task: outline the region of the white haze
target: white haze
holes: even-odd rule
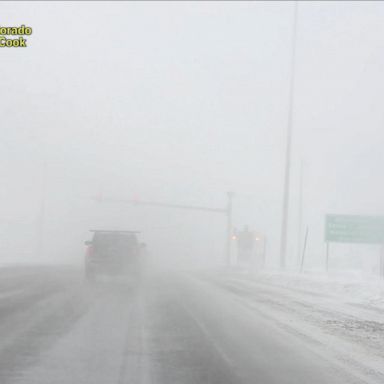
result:
[[[81,262],[89,228],[139,229],[152,254],[171,263],[219,263],[224,254],[225,218],[218,214],[94,203],[90,198],[102,192],[103,196],[224,208],[226,203],[226,191],[234,191],[234,225],[239,228],[246,224],[267,236],[267,265],[274,267],[278,261],[293,14],[293,2],[231,2],[112,2],[12,3],[0,2],[1,23],[10,26],[24,24],[34,28],[27,49],[0,50],[1,86],[0,197],[0,262]],[[304,226],[309,225],[308,257],[312,267],[321,267],[324,253],[323,230],[325,213],[384,214],[384,184],[382,180],[384,115],[382,104],[384,84],[383,67],[384,4],[379,2],[299,2],[293,135],[293,151],[289,230],[289,265],[295,265],[297,250],[298,177],[301,159],[304,165]],[[342,246],[333,256],[343,260],[351,255],[355,258],[347,267],[360,266],[369,250],[371,262],[375,262],[376,248]],[[36,254],[45,162],[46,191],[43,253]]]

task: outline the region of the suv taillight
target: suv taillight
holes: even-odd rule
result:
[[[92,245],[89,245],[87,248],[86,252],[86,256],[89,257],[92,255],[93,251],[93,249]]]

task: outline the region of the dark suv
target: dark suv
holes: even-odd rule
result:
[[[88,280],[94,280],[98,275],[119,276],[128,276],[136,280],[139,278],[141,261],[140,258],[140,246],[137,239],[137,231],[96,230],[91,230],[93,237],[91,241],[86,241],[87,249],[85,260],[85,275]]]

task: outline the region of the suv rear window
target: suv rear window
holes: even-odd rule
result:
[[[95,232],[92,243],[94,247],[98,250],[105,250],[111,247],[115,248],[123,249],[127,249],[135,247],[138,245],[137,239],[135,235],[130,233],[99,232]]]

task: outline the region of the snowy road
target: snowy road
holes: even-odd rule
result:
[[[312,308],[298,314],[298,307],[305,308],[305,299],[290,299],[288,294],[272,286],[263,285],[226,275],[214,275],[207,273],[160,273],[149,275],[141,287],[136,289],[120,282],[104,282],[91,286],[84,283],[80,272],[67,268],[13,268],[0,270],[0,384],[33,384],[121,384],[125,383],[194,384],[203,383],[318,384],[379,383],[383,379],[379,372],[368,368],[367,361],[360,362],[367,370],[359,367],[343,352],[344,342],[340,336],[341,347],[336,350],[325,343],[313,318],[324,316],[324,304],[319,314]],[[293,316],[303,316],[302,322],[297,322]]]

